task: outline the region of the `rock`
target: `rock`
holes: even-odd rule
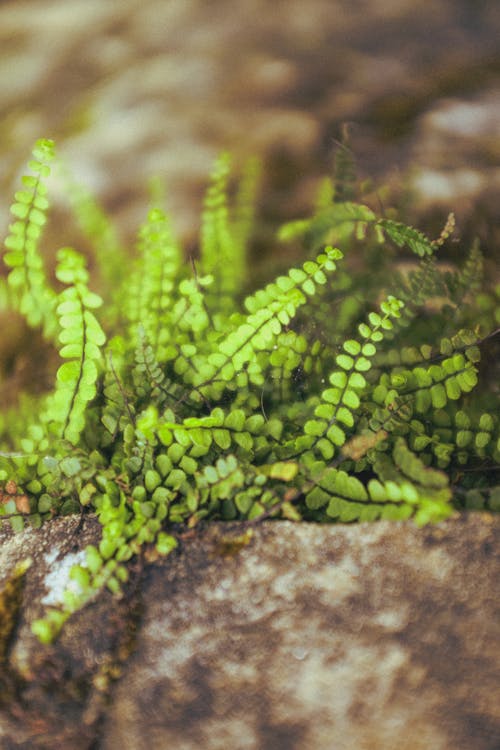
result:
[[[119,603],[107,593],[70,620],[60,639],[51,647],[41,647],[30,633],[29,622],[40,614],[47,583],[56,599],[72,556],[98,535],[97,523],[87,518],[80,530],[76,519],[63,519],[14,537],[3,531],[0,540],[0,577],[6,578],[19,560],[29,554],[34,562],[25,577],[24,597],[4,661],[0,737],[1,748],[62,748],[114,750],[195,750],[301,750],[366,748],[370,750],[454,750],[461,748],[496,750],[500,743],[500,659],[498,649],[500,626],[498,593],[500,517],[470,513],[421,530],[408,522],[326,526],[272,522],[255,528],[250,539],[241,538],[242,525],[213,524],[183,537],[180,550],[165,559],[136,564],[128,591]]]
[[[426,114],[419,119],[414,149],[414,161],[420,167],[413,181],[413,186],[418,197],[420,210],[451,206],[463,217],[472,215],[474,207],[479,204],[486,208],[500,193],[500,168],[498,164],[498,150],[500,142],[500,124],[498,116],[500,105],[500,96],[497,90],[463,99],[453,98],[438,100]]]

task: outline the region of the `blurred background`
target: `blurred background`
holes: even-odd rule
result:
[[[13,193],[36,138],[53,137],[76,177],[92,190],[115,220],[123,240],[130,241],[147,208],[149,178],[155,174],[166,181],[169,207],[178,233],[189,249],[195,248],[202,193],[215,156],[223,149],[232,152],[237,166],[251,153],[262,157],[264,169],[260,214],[265,225],[276,228],[279,223],[308,213],[320,177],[331,170],[333,154],[344,123],[348,123],[361,178],[402,185],[411,193],[407,219],[436,236],[450,210],[456,211],[460,235],[466,240],[479,234],[486,254],[492,256],[498,246],[498,200],[500,196],[500,2],[494,0],[196,0],[4,0],[0,5],[0,232],[5,236]],[[48,244],[82,246],[56,199],[55,218],[48,230]]]
[[[54,138],[75,174],[97,194],[127,236],[144,216],[148,179],[153,173],[167,180],[170,206],[180,234],[193,238],[202,191],[215,156],[222,148],[231,151],[239,163],[247,153],[262,156],[265,164],[265,213],[281,221],[308,210],[318,175],[328,173],[342,123],[348,122],[361,176],[377,179],[411,178],[421,210],[440,206],[443,216],[454,207],[463,226],[473,218],[476,232],[485,233],[500,192],[500,2],[494,0],[164,0],[4,0],[0,5],[0,226],[7,226],[12,191],[34,141],[41,136]]]

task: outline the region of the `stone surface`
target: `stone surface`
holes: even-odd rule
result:
[[[54,597],[65,578],[65,554],[73,555],[98,533],[95,523],[87,520],[79,530],[75,519],[62,519],[37,532],[29,531],[13,539],[3,531],[0,546],[0,578],[6,578],[17,560],[29,553],[35,561],[26,575],[24,600],[1,673],[4,685],[0,724],[1,748],[64,748],[112,750],[195,750],[318,750],[429,750],[496,750],[500,743],[500,609],[498,593],[500,518],[471,513],[422,530],[409,523],[325,526],[279,522],[257,526],[249,543],[235,554],[230,542],[241,532],[241,526],[216,524],[183,537],[180,550],[168,558],[135,566],[129,591],[119,603],[107,594],[71,620],[56,645],[41,648],[29,633],[29,621],[40,613],[47,582]]]

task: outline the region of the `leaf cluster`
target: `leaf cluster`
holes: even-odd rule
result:
[[[281,240],[303,242],[305,261],[283,272],[262,289],[248,291],[246,267],[258,168],[249,163],[234,199],[230,200],[230,161],[226,154],[217,162],[203,209],[199,257],[186,262],[163,209],[154,204],[138,233],[135,257],[127,262],[108,221],[83,190],[68,182],[68,196],[78,219],[97,249],[93,262],[101,280],[114,279],[100,296],[90,290],[85,258],[72,247],[59,250],[55,284],[49,283],[39,242],[48,211],[47,179],[56,158],[52,141],[37,142],[22,191],[16,194],[5,254],[11,305],[53,342],[62,360],[53,391],[42,398],[21,400],[18,411],[1,415],[0,482],[14,481],[25,501],[22,513],[8,494],[0,507],[0,515],[18,529],[65,513],[95,513],[103,526],[100,544],[86,550],[86,563],[73,569],[74,585],[61,608],[52,610],[33,627],[42,640],[51,641],[69,615],[106,586],[118,596],[128,577],[128,561],[149,546],[168,555],[178,544],[179,525],[192,527],[206,519],[245,519],[249,525],[268,517],[334,522],[413,518],[421,524],[446,518],[458,507],[499,509],[498,465],[500,453],[497,380],[482,358],[497,346],[500,288],[484,281],[482,252],[474,244],[463,267],[441,269],[437,254],[453,228],[452,218],[436,241],[394,217],[378,217],[372,208],[353,200],[353,171],[344,151],[333,182],[323,184],[314,215],[280,229]]]

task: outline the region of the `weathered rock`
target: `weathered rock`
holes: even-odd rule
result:
[[[55,599],[72,556],[99,533],[95,523],[87,520],[79,531],[75,519],[64,519],[13,538],[3,532],[0,538],[0,578],[7,577],[16,562],[30,553],[34,561],[27,574],[17,630],[13,633],[1,674],[4,685],[0,724],[0,748],[63,748],[114,750],[212,749],[259,750],[340,750],[358,748],[369,750],[454,750],[461,748],[496,750],[500,743],[500,627],[498,590],[500,518],[471,513],[422,530],[408,523],[339,526],[269,523],[255,529],[251,541],[236,552],[240,526],[215,524],[182,540],[180,552],[137,568],[129,590],[119,603],[107,594],[71,620],[57,644],[41,648],[29,631],[29,622],[40,613],[47,582]]]

